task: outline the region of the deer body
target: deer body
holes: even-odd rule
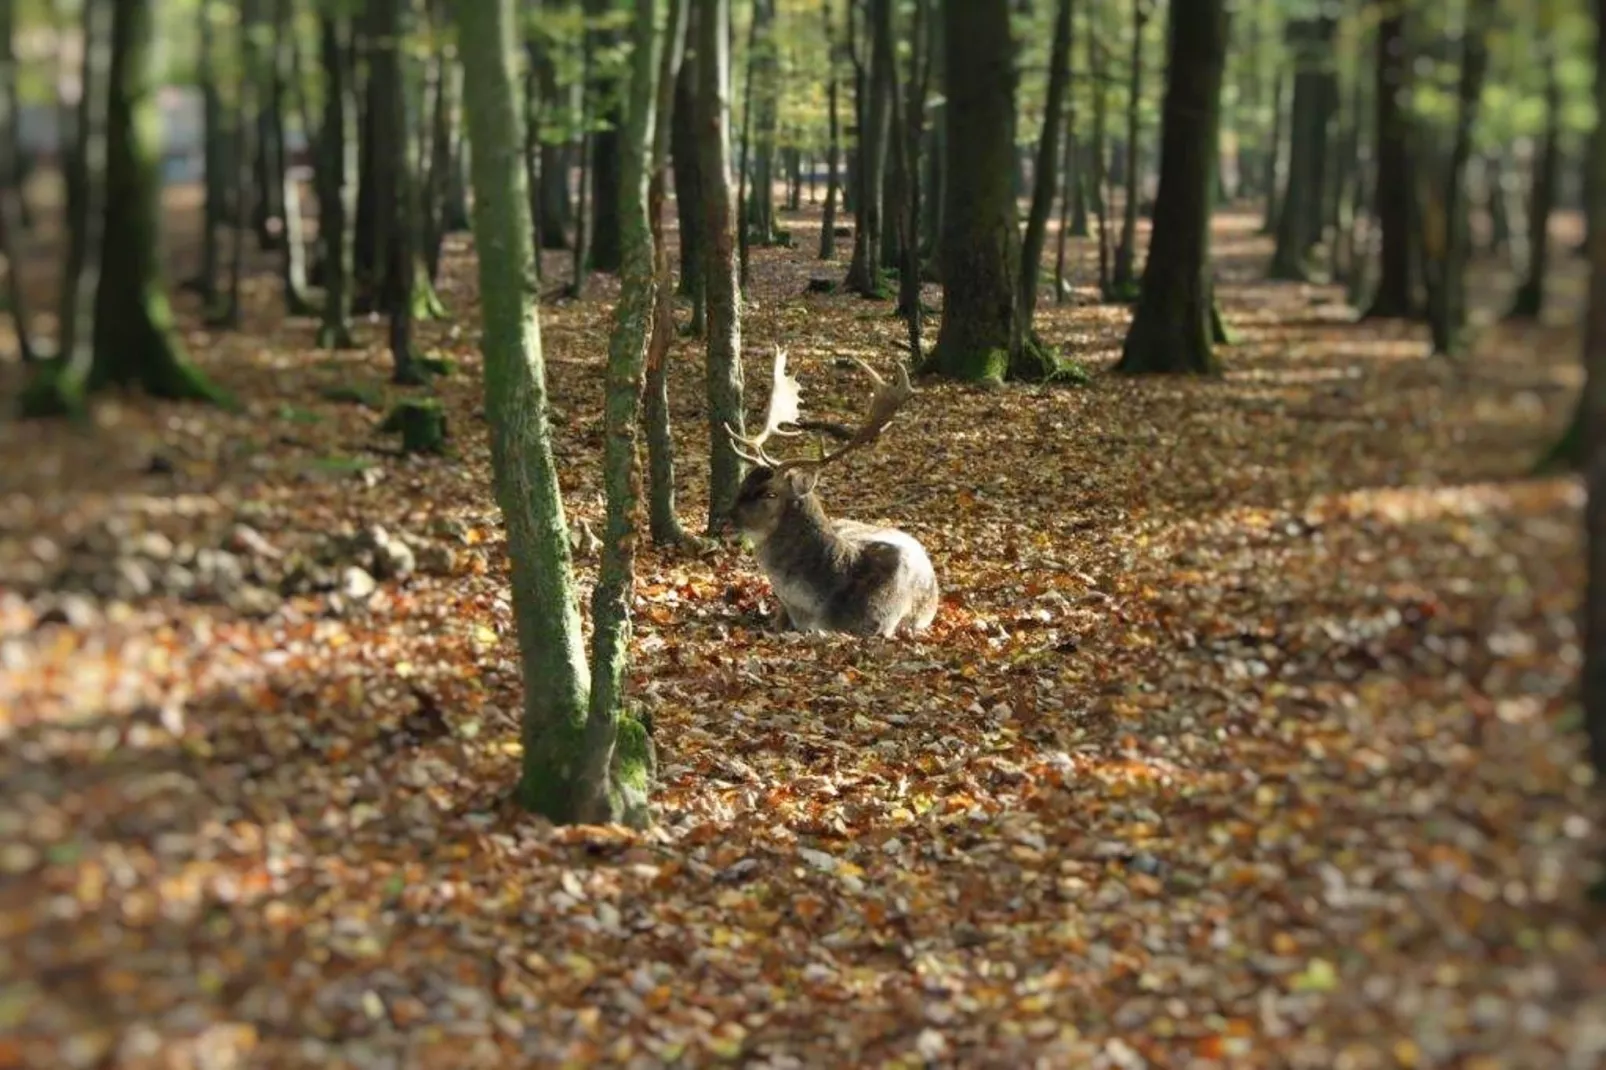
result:
[[[930,625],[938,605],[938,585],[930,559],[918,540],[899,530],[827,517],[806,476],[760,468],[748,473],[733,513],[737,525],[754,543],[756,557],[781,606],[776,622],[804,632],[840,632],[891,637],[901,629],[918,632]]]

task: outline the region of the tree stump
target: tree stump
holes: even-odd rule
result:
[[[387,433],[399,433],[401,437],[401,449],[404,454],[423,453],[444,454],[447,435],[446,417],[437,399],[408,399],[400,402],[390,411],[380,430]]]

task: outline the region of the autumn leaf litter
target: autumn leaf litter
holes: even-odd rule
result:
[[[94,432],[0,425],[7,456],[28,458],[0,501],[0,777],[1,1065],[139,1066],[232,1051],[261,1066],[754,1065],[1180,1066],[1595,1066],[1606,1053],[1606,983],[1599,912],[1581,900],[1601,838],[1570,710],[1581,572],[1577,484],[1526,475],[1577,388],[1571,330],[1500,327],[1461,372],[1429,365],[1414,330],[1345,324],[1329,291],[1256,282],[1265,251],[1243,217],[1218,223],[1224,302],[1241,336],[1221,383],[1117,381],[996,391],[930,383],[882,444],[821,483],[832,513],[899,524],[928,545],[946,593],[929,634],[895,642],[767,635],[760,622],[767,589],[741,548],[642,553],[631,690],[652,716],[662,764],[654,830],[554,829],[505,802],[517,774],[519,679],[478,388],[472,260],[460,241],[450,246],[443,296],[457,318],[420,329],[461,371],[441,384],[455,455],[417,460],[375,451],[383,408],[329,398],[340,383],[394,399],[376,326],[356,354],[316,353],[309,323],[281,321],[272,288],[253,292],[253,332],[211,337],[183,316],[200,361],[251,402],[239,416],[140,402],[103,405]],[[801,292],[817,267],[800,251],[758,249],[745,340],[754,411],[771,342],[788,345],[809,406],[847,416],[868,393],[845,353],[886,364],[902,331],[883,305]],[[597,277],[586,301],[542,308],[560,469],[571,518],[599,526],[600,375],[613,282]],[[168,588],[165,563],[142,598],[51,591],[80,543],[116,560],[163,546],[226,553],[267,603],[201,586]],[[678,341],[673,395],[685,520],[701,527],[706,443],[694,342]],[[1114,357],[1125,310],[1045,305],[1041,330],[1099,371]],[[406,545],[414,566],[380,579],[374,527]],[[374,576],[371,594],[338,582],[349,567]]]

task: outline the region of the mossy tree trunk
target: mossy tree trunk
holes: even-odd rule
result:
[[[490,424],[495,487],[508,535],[513,602],[524,676],[523,767],[518,792],[522,804],[558,823],[622,821],[645,824],[650,773],[650,740],[640,723],[613,706],[606,717],[595,717],[563,508],[554,460],[538,320],[532,230],[524,172],[521,103],[514,61],[516,34],[513,0],[451,0],[465,62],[464,89],[474,191],[473,217],[482,301],[485,403]]]
[[[354,223],[358,155],[354,73],[351,62],[353,19],[345,10],[344,0],[323,0],[320,21],[321,54],[324,72],[323,118],[319,136],[321,205],[320,231],[323,253],[325,298],[318,342],[321,347],[341,349],[354,347],[349,321],[353,276]]]
[[[1169,5],[1171,59],[1164,104],[1160,173],[1152,238],[1139,300],[1116,370],[1126,373],[1174,373],[1213,374],[1219,370],[1213,355],[1213,297],[1209,259],[1210,220],[1215,183],[1221,86],[1226,57],[1227,23],[1224,0],[1194,0]]]
[[[1462,36],[1462,54],[1458,90],[1458,113],[1445,187],[1444,206],[1444,246],[1430,290],[1430,329],[1434,354],[1449,355],[1459,352],[1465,320],[1465,273],[1470,235],[1464,206],[1466,199],[1466,174],[1488,64],[1487,35],[1491,23],[1495,0],[1470,0]]]
[[[666,236],[664,232],[665,194],[669,179],[668,159],[680,69],[683,64],[690,21],[687,14],[693,0],[670,0],[665,43],[661,51],[648,197],[648,214],[653,248],[654,304],[652,328],[648,344],[645,402],[649,463],[649,520],[651,539],[660,546],[674,546],[687,540],[676,506],[675,465],[668,392],[669,359],[675,333],[673,283]]]
[[[942,250],[943,308],[937,343],[925,370],[953,379],[1000,382],[1011,374],[1011,348],[1015,339],[1016,289],[1019,266],[1011,123],[1016,83],[1008,10],[1001,5],[972,3],[968,0],[943,0],[947,121],[945,211]]]
[[[1041,260],[1045,244],[1048,219],[1054,204],[1056,189],[1056,165],[1058,160],[1064,102],[1069,87],[1072,7],[1071,0],[1058,0],[1051,50],[1049,80],[1042,127],[1033,174],[1033,193],[1022,245],[1021,268],[1017,292],[1019,307],[1016,314],[1017,348],[1033,341],[1033,325]],[[1063,244],[1059,261],[1063,265]]]
[[[41,366],[41,379],[32,385],[23,407],[30,415],[80,411],[85,393],[106,386],[137,386],[154,397],[225,402],[230,400],[187,360],[173,322],[160,265],[160,127],[157,121],[154,0],[99,0],[85,5],[88,69],[96,64],[101,45],[94,30],[106,7],[112,7],[105,83],[91,76],[85,98],[86,191],[104,189],[103,215],[88,222],[85,239],[99,246],[90,359],[69,351],[68,359]],[[94,111],[103,105],[89,98],[98,92],[104,104],[103,136]],[[92,192],[85,206],[95,208]]]
[[[1123,299],[1130,295],[1135,284],[1136,268],[1136,228],[1140,190],[1139,157],[1143,44],[1144,34],[1154,0],[1132,0],[1132,46],[1130,55],[1125,153],[1122,175],[1125,185],[1120,239],[1116,247],[1111,285],[1116,298]]]
[[[853,292],[866,297],[882,296],[879,273],[882,260],[882,224],[881,211],[895,71],[887,59],[892,53],[891,42],[877,39],[891,30],[890,0],[868,0],[868,19],[870,34],[870,61],[866,81],[867,92],[860,107],[856,172],[854,246],[844,285]]]
[[[1415,315],[1417,307],[1411,236],[1413,183],[1408,124],[1402,98],[1409,84],[1411,66],[1406,37],[1406,19],[1403,7],[1386,0],[1376,0],[1381,13],[1377,32],[1374,107],[1375,166],[1374,207],[1380,238],[1380,274],[1372,302],[1365,314],[1367,318],[1408,318]]]
[[[1528,229],[1528,254],[1523,280],[1515,295],[1510,315],[1517,318],[1538,318],[1543,309],[1546,272],[1549,256],[1549,223],[1555,201],[1560,159],[1561,116],[1562,104],[1558,67],[1560,60],[1555,54],[1553,34],[1548,34],[1540,61],[1545,71],[1544,95],[1546,123],[1538,155],[1534,162],[1527,215]]]
[[[730,529],[730,515],[743,474],[742,463],[726,433],[725,424],[744,434],[743,393],[738,267],[735,253],[736,223],[731,182],[729,84],[730,0],[701,0],[697,14],[697,77],[698,168],[706,258],[705,275],[707,313],[706,346],[706,387],[709,415],[710,458],[708,534],[719,535]]]

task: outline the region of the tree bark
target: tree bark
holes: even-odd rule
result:
[[[370,122],[374,165],[376,169],[375,265],[378,309],[388,313],[394,382],[415,385],[423,380],[412,354],[415,210],[402,66],[401,41],[406,31],[406,0],[373,0],[368,9]]]
[[[640,825],[647,820],[646,797],[651,775],[650,740],[640,722],[613,705],[605,717],[591,717],[590,684],[564,514],[553,452],[538,320],[532,230],[523,165],[522,109],[514,70],[515,20],[512,0],[452,0],[466,62],[464,88],[474,190],[473,223],[479,261],[485,366],[485,406],[490,425],[495,490],[507,531],[513,605],[524,677],[523,768],[517,796],[525,806],[559,823],[624,821]]]
[[[356,106],[350,57],[353,18],[344,12],[343,0],[324,0],[320,21],[321,50],[324,73],[324,114],[318,143],[322,158],[319,163],[321,188],[325,191],[319,229],[324,250],[325,299],[318,343],[320,347],[343,349],[355,347],[350,328],[350,308],[352,287],[357,154]]]
[[[738,267],[735,254],[735,226],[730,165],[729,46],[730,0],[698,0],[698,168],[706,253],[705,283],[707,307],[706,388],[709,411],[710,458],[708,535],[720,535],[730,529],[730,514],[743,476],[742,462],[726,432],[727,425],[741,435],[744,431]]]
[[[22,409],[29,415],[81,412],[85,394],[105,386],[137,385],[152,397],[232,402],[186,359],[168,304],[160,264],[160,130],[156,114],[155,16],[153,0],[96,0],[85,5],[87,86],[84,101],[86,207],[93,209],[95,192],[104,189],[104,214],[89,211],[86,240],[97,246],[92,348],[88,360],[70,350],[68,360],[41,365],[41,378],[32,384]],[[106,7],[111,7],[109,43],[100,28]]]
[[[1015,348],[1036,344],[1033,331],[1040,263],[1045,243],[1048,218],[1054,203],[1056,188],[1056,171],[1064,101],[1069,87],[1072,7],[1071,0],[1058,0],[1051,52],[1049,81],[1042,128],[1033,174],[1033,194],[1022,245],[1021,272],[1017,292],[1018,303]]]
[[[602,125],[590,131],[590,216],[588,265],[589,269],[614,274],[620,269],[622,253],[618,208],[620,175],[619,131],[623,118],[620,81],[610,70],[611,65],[597,63],[596,51],[617,45],[617,32],[592,29],[588,30],[586,47],[590,50],[588,90],[601,105]],[[611,8],[611,0],[588,0],[586,7],[589,18],[606,16]]]
[[[1125,188],[1120,239],[1115,251],[1112,284],[1115,298],[1124,299],[1130,295],[1135,284],[1136,232],[1139,192],[1139,166],[1140,110],[1142,82],[1143,37],[1153,0],[1133,0],[1133,34],[1127,107],[1127,125],[1123,174]]]
[[[1560,159],[1561,113],[1562,102],[1557,66],[1560,58],[1547,48],[1548,55],[1541,61],[1545,71],[1544,95],[1546,123],[1539,153],[1534,162],[1527,217],[1528,229],[1528,254],[1523,280],[1516,292],[1509,315],[1515,318],[1537,319],[1543,310],[1545,281],[1549,252],[1549,223],[1554,204]]]
[[[936,348],[926,366],[929,371],[954,379],[998,382],[1017,372],[1011,352],[1015,331],[1018,242],[1010,131],[1016,81],[1007,10],[1000,5],[972,3],[968,0],[943,0],[947,118],[947,203],[942,246],[943,308]]]
[[[673,287],[664,221],[665,189],[669,182],[668,160],[680,70],[683,64],[690,24],[688,15],[692,0],[670,0],[666,42],[660,57],[648,203],[654,262],[654,315],[648,346],[645,399],[649,462],[649,514],[651,539],[660,547],[685,543],[687,535],[679,520],[676,499],[674,449],[669,408],[668,385],[669,356],[674,336]]]
[[[1585,446],[1587,502],[1585,508],[1588,576],[1584,598],[1584,655],[1580,686],[1590,756],[1599,782],[1606,782],[1606,228],[1593,227],[1587,240],[1590,277],[1584,336],[1584,358],[1586,381],[1579,409]],[[1606,211],[1606,139],[1598,125],[1589,147],[1588,170],[1592,178],[1585,214],[1600,219]],[[1594,101],[1597,115],[1606,114],[1606,7],[1598,0],[1594,6],[1596,28]],[[1596,895],[1606,890],[1606,884],[1596,884]]]
[[[856,179],[854,247],[845,282],[847,289],[862,296],[874,298],[883,295],[880,280],[882,228],[881,210],[894,74],[891,61],[891,0],[868,0],[871,55],[867,80],[869,93],[863,103],[859,129]]]
[[[18,342],[19,356],[24,363],[35,363],[40,355],[33,341],[26,296],[22,283],[20,247],[24,228],[16,147],[18,116],[15,109],[17,69],[14,51],[15,13],[13,0],[0,0],[0,247],[6,263],[7,298]],[[209,229],[206,240],[212,254],[209,259],[204,253],[202,279],[208,288],[215,276],[215,237]],[[206,5],[202,4],[203,19],[210,13]],[[209,203],[208,223],[215,207]],[[211,289],[203,287],[203,295],[209,297]]]
[[[1289,121],[1290,132],[1287,177],[1280,206],[1275,249],[1269,273],[1272,279],[1303,280],[1309,278],[1306,257],[1322,236],[1325,147],[1332,102],[1336,99],[1335,76],[1331,68],[1331,49],[1337,22],[1324,18],[1290,21],[1287,32],[1289,45],[1295,52],[1294,89]]]
[[[1464,205],[1466,196],[1466,171],[1487,68],[1487,33],[1491,22],[1495,0],[1470,0],[1462,37],[1463,51],[1458,89],[1459,108],[1446,185],[1444,209],[1445,229],[1443,254],[1430,287],[1430,328],[1434,354],[1451,355],[1459,350],[1465,315],[1464,303],[1465,273],[1469,235]]]
[[[828,136],[826,162],[827,184],[817,258],[821,260],[835,259],[835,229],[838,197],[840,192],[839,177],[840,145],[838,60],[832,25],[832,6],[830,0],[825,0],[822,6],[828,67],[827,84],[828,118]]]
[[[1196,0],[1169,6],[1171,59],[1164,104],[1160,170],[1153,234],[1137,307],[1116,370],[1125,373],[1172,373],[1215,374],[1219,369],[1213,354],[1212,293],[1209,258],[1210,219],[1215,183],[1221,88],[1227,45],[1227,23],[1224,0]]]
[[[699,35],[696,28],[701,17],[701,0],[685,0],[689,5],[686,53],[676,82],[674,110],[671,125],[671,164],[679,227],[679,294],[692,300],[695,334],[701,335],[705,295],[704,272],[707,257],[703,232],[701,187],[699,173],[697,80],[700,62],[696,45]]]
[[[754,0],[749,68],[749,91],[753,99],[752,180],[753,192],[748,202],[746,219],[751,235],[763,246],[775,244],[774,198],[773,194],[779,90],[775,30],[775,0]]]
[[[1413,183],[1407,119],[1400,98],[1409,83],[1411,65],[1407,47],[1403,9],[1387,0],[1376,0],[1383,14],[1378,24],[1375,101],[1376,172],[1374,209],[1380,236],[1380,277],[1366,318],[1410,318],[1418,309],[1412,268],[1411,207]]]

